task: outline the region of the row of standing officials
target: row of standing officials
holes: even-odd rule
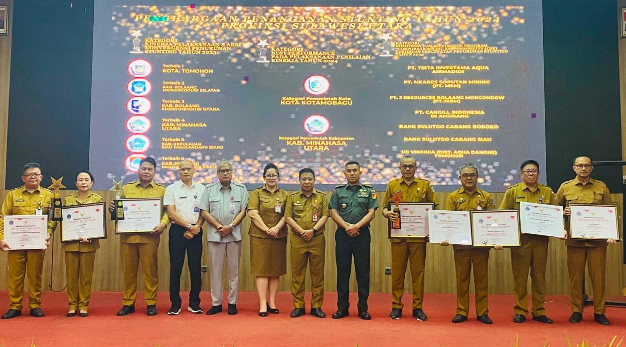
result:
[[[195,314],[204,313],[200,305],[202,242],[205,222],[210,268],[211,284],[211,308],[205,311],[208,316],[220,313],[223,307],[222,272],[225,262],[229,273],[228,280],[227,313],[237,315],[239,261],[241,256],[242,236],[241,224],[246,214],[250,217],[250,248],[251,272],[255,277],[261,317],[279,313],[275,301],[279,278],[286,273],[287,239],[291,242],[292,292],[294,308],[289,316],[296,318],[306,314],[304,297],[306,268],[310,268],[312,298],[309,314],[319,318],[327,316],[321,309],[324,297],[325,224],[329,216],[336,223],[335,250],[337,273],[337,310],[331,317],[338,320],[349,315],[349,281],[353,259],[358,289],[357,313],[361,319],[369,320],[368,303],[370,277],[370,222],[374,219],[379,200],[372,186],[360,182],[361,170],[359,163],[352,161],[345,164],[344,174],[348,183],[336,187],[329,201],[325,194],[315,188],[315,172],[308,167],[299,171],[300,191],[289,193],[278,187],[279,167],[268,163],[263,172],[264,186],[248,193],[244,185],[232,182],[232,164],[226,160],[217,165],[218,181],[205,186],[194,181],[194,163],[187,160],[179,162],[179,180],[166,188],[154,182],[157,162],[149,157],[142,160],[138,173],[138,180],[123,185],[124,198],[162,198],[167,212],[150,233],[120,235],[124,288],[123,305],[117,316],[124,316],[135,312],[138,268],[141,263],[145,281],[146,315],[157,315],[156,300],[158,285],[157,252],[161,235],[169,224],[170,282],[170,308],[167,315],[177,315],[181,312],[180,279],[186,254],[191,284],[187,310]],[[44,250],[11,250],[4,241],[3,216],[46,214],[54,194],[40,185],[42,174],[38,163],[25,164],[22,177],[24,185],[10,191],[3,202],[0,217],[0,250],[8,252],[8,288],[10,307],[1,319],[14,318],[22,314],[24,278],[28,277],[29,309],[32,316],[42,318],[41,293]],[[574,160],[573,167],[576,177],[562,184],[557,192],[539,182],[539,164],[533,160],[524,161],[520,167],[521,182],[508,188],[499,209],[519,209],[520,202],[563,205],[566,224],[571,203],[611,204],[609,189],[603,182],[591,178],[593,166],[590,157],[582,156]],[[514,323],[524,323],[529,313],[527,299],[527,282],[530,272],[532,296],[532,320],[547,324],[553,323],[544,309],[545,279],[549,237],[522,233],[520,247],[511,247],[511,261],[514,280]],[[611,324],[605,315],[605,280],[607,244],[616,242],[610,240],[567,240],[567,261],[572,314],[568,322],[577,323],[583,319],[583,280],[586,263],[593,287],[594,320],[603,325]],[[396,320],[402,317],[405,273],[409,265],[412,284],[412,317],[426,322],[427,316],[422,309],[426,250],[426,239],[391,239],[392,271],[392,307],[389,317]],[[457,285],[457,308],[452,323],[460,323],[468,319],[470,274],[473,265],[474,271],[476,317],[481,323],[492,324],[488,310],[488,268],[489,248],[453,245]],[[98,240],[82,240],[63,243],[67,278],[68,316],[88,317],[92,277]],[[393,196],[401,194],[403,202],[429,202],[440,205],[429,181],[415,177],[417,166],[416,159],[407,156],[401,159],[399,165],[401,177],[388,183],[382,203],[384,217],[393,220],[399,216],[387,207]],[[480,170],[472,164],[465,164],[459,169],[460,188],[449,194],[442,209],[463,211],[496,209],[494,201],[489,193],[477,187]],[[90,190],[95,180],[89,171],[81,171],[76,176],[77,192],[65,197],[64,206],[103,202],[102,197]],[[57,225],[51,220],[47,225],[50,236]]]

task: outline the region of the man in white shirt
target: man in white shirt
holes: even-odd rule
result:
[[[180,279],[186,251],[188,259],[188,269],[190,274],[191,286],[189,297],[188,311],[197,314],[201,314],[202,310],[200,306],[201,276],[202,241],[202,225],[205,221],[200,215],[200,203],[205,187],[201,184],[193,182],[193,178],[195,170],[192,161],[184,160],[179,163],[178,168],[180,180],[167,187],[165,192],[164,201],[171,224],[169,233],[170,271],[170,296],[171,306],[167,315],[177,315],[181,312]]]
[[[228,315],[237,315],[238,285],[238,273],[242,242],[241,223],[245,215],[249,196],[245,185],[232,182],[232,164],[227,161],[223,161],[218,164],[217,169],[219,182],[212,183],[206,187],[206,192],[202,198],[200,207],[202,211],[201,216],[207,223],[207,236],[210,261],[210,269],[212,308],[207,311],[206,315],[213,315],[222,312],[223,291],[222,282],[222,272],[225,258],[228,262],[229,280]]]

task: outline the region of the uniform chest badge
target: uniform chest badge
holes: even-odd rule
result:
[[[344,210],[347,206],[347,204],[343,203],[341,205],[342,210],[343,208]]]

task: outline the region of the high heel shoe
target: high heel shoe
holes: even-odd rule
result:
[[[268,312],[259,312],[258,316],[259,315],[261,317],[266,317],[268,316]]]
[[[271,308],[268,303],[267,305],[267,312],[274,314],[278,314],[279,313],[279,309],[275,308]]]

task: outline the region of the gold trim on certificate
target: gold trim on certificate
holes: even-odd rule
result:
[[[4,217],[4,242],[7,243],[11,250],[38,250],[47,249],[46,240],[48,235],[47,230],[48,215],[8,215]]]
[[[394,238],[406,239],[411,238],[424,238],[428,237],[428,211],[434,209],[434,203],[399,202],[401,229],[392,229],[391,221],[388,222],[388,238]],[[391,212],[391,203],[388,207]]]
[[[123,202],[124,216],[124,220],[116,220],[115,225],[115,230],[116,234],[138,233],[149,233],[161,222],[162,212],[162,200],[159,198],[140,198],[136,199],[119,199]]]
[[[491,247],[496,246],[511,247],[520,246],[519,210],[489,210],[483,211],[479,210],[477,211],[471,211],[472,242],[475,247]]]
[[[613,204],[594,205],[592,204],[569,204],[571,210],[569,235],[571,239],[587,239],[591,240],[598,239],[600,240],[611,239],[619,240],[618,213],[617,205]]]
[[[107,238],[106,219],[106,209],[105,202],[96,203],[68,206],[62,206],[62,213],[63,219],[61,223],[61,242],[77,241],[81,238],[88,239],[103,239]]]

